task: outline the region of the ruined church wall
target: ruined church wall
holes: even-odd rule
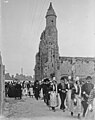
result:
[[[75,74],[74,72],[75,76],[79,76],[80,78],[84,78],[90,75],[91,76],[93,76],[91,77],[95,76],[95,61],[93,60],[91,60],[87,58],[84,59],[84,58],[79,59],[79,61],[76,57],[74,65],[75,70]],[[64,58],[62,59],[61,57],[60,62],[60,68],[59,73],[60,75],[59,76],[67,75],[71,75],[72,69],[72,61],[71,63],[72,57],[70,61],[70,58],[68,59],[69,58],[65,59]]]

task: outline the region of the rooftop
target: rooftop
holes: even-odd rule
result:
[[[55,16],[56,16],[55,12],[52,6],[52,2],[50,2],[50,5],[47,12],[46,17],[48,16],[52,16],[50,15]]]

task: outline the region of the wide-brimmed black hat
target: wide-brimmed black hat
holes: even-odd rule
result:
[[[48,79],[50,78],[46,78],[42,81],[47,82],[51,81]]]
[[[64,80],[69,78],[67,76],[63,76],[63,78],[62,76],[60,80]]]
[[[93,78],[91,76],[87,76],[86,80],[91,80]]]

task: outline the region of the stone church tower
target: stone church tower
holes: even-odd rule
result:
[[[39,50],[37,54],[36,55],[36,59],[35,72],[35,80],[41,80],[46,77],[50,78],[54,76],[56,77],[57,81],[59,81],[61,77],[66,76],[73,76],[74,74],[75,78],[77,76],[82,79],[87,78],[85,77],[90,76],[95,79],[95,58],[87,57],[73,57],[59,56],[58,39],[58,34],[56,26],[56,19],[57,17],[55,12],[52,6],[52,3],[50,3],[50,5],[48,9],[45,18],[46,16],[46,25],[45,29],[42,33],[40,39]]]
[[[58,43],[57,39],[58,41],[57,35],[56,20],[57,17],[54,10],[52,6],[52,3],[50,3],[50,5],[46,15],[46,25],[45,29],[42,33],[40,39],[39,51],[36,56],[36,60],[35,73],[36,74],[35,77],[37,78],[34,78],[39,80],[40,78],[40,80],[46,77],[50,77],[49,78],[53,76],[57,77],[56,76],[57,74],[57,70],[59,67],[59,54]]]

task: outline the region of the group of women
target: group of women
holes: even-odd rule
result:
[[[65,76],[64,76],[62,77],[61,78],[59,84],[54,76],[50,81],[48,78],[43,79],[40,84],[39,81],[35,81],[33,86],[31,83],[32,82],[24,83],[26,82],[21,83],[17,83],[5,84],[5,94],[6,96],[18,98],[18,96],[21,100],[23,94],[24,95],[35,96],[36,99],[42,98],[46,104],[49,108],[50,109],[51,107],[54,112],[56,111],[56,107],[59,107],[60,105],[60,108],[63,112],[68,111],[70,112],[71,116],[76,115],[79,119],[81,116],[86,117],[90,115],[90,116],[92,115],[93,120],[95,120],[95,115],[94,117],[95,109],[95,84],[91,82],[93,81],[95,82],[90,76],[86,76],[88,77],[83,81],[78,78],[80,77],[73,78]]]
[[[94,84],[92,82],[92,78],[89,76],[83,81],[80,80],[79,77],[74,78],[74,79],[70,77],[64,76],[60,79],[60,83],[57,83],[56,79],[55,81],[55,77],[51,80],[53,81],[48,81],[47,79],[46,83],[45,81],[42,87],[43,88],[43,92],[44,102],[50,107],[48,108],[52,108],[53,111],[57,110],[55,108],[59,106],[59,103],[60,103],[60,108],[60,109],[64,111],[62,112],[69,111],[71,115],[71,116],[76,115],[77,115],[79,119],[81,116],[86,117],[88,113],[93,111],[94,110],[93,107],[94,105],[92,104],[94,100],[95,96],[95,91]],[[61,104],[60,102],[58,101],[61,101]],[[60,97],[60,100],[59,99]]]

